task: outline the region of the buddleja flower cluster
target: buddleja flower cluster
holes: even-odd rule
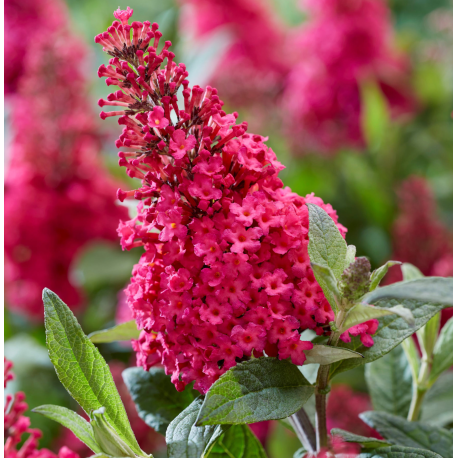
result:
[[[247,123],[236,124],[238,113],[226,114],[216,89],[189,85],[185,65],[175,63],[168,40],[160,50],[159,43],[161,36],[157,24],[135,22],[128,24],[132,9],[114,13],[117,19],[108,30],[94,38],[111,57],[108,67],[100,66],[99,76],[107,78],[106,83],[120,88],[98,104],[122,107],[122,111],[101,112],[101,117],[119,116],[123,131],[117,142],[121,166],[126,167],[128,176],[142,180],[142,185],[138,190],[118,191],[119,199],[133,198],[138,200],[138,215],[132,220],[121,223],[118,229],[124,250],[143,245],[145,252],[133,270],[133,276],[126,290],[127,300],[142,331],[139,341],[134,342],[138,363],[146,369],[161,362],[178,390],[195,380],[194,388],[204,393],[219,376],[240,361],[265,354],[301,365],[305,359],[304,350],[311,349],[313,344],[300,340],[300,332],[306,329],[315,329],[319,335],[334,317],[332,310],[314,277],[307,252],[308,238],[308,202],[320,205],[337,224],[337,215],[331,206],[312,194],[303,199],[284,186],[277,175],[283,167],[261,136],[247,133]],[[180,90],[184,101],[183,110],[177,105]],[[347,230],[339,225],[342,235]]]
[[[42,432],[38,429],[34,428],[30,428],[30,419],[23,415],[29,407],[25,401],[25,395],[22,391],[13,395],[7,394],[4,409],[4,436],[5,440],[4,449],[4,454],[5,458],[78,458],[80,456],[65,446],[60,449],[57,455],[50,450],[46,449],[38,449],[38,441],[42,436]],[[13,366],[12,362],[4,358],[4,387],[6,388],[8,382],[14,378],[11,371]],[[29,436],[23,441],[25,435]]]

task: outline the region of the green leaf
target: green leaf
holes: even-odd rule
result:
[[[262,357],[239,363],[224,374],[215,382],[207,393],[196,423],[198,425],[235,424],[241,424],[285,418],[298,411],[313,393],[314,389],[300,372],[297,366],[286,360],[280,360],[276,358]]]
[[[434,384],[427,392],[424,398],[420,416],[420,421],[427,422],[432,425],[443,427],[453,423],[453,376],[452,372],[444,372],[437,380]]]
[[[138,455],[145,456],[136,440],[127,417],[125,409],[115,385],[109,367],[95,346],[84,333],[70,309],[65,305],[55,293],[45,288],[43,292],[43,299],[45,311],[46,340],[50,358],[54,366],[59,379],[70,394],[89,415],[92,411],[102,407],[106,407],[106,416],[112,426],[119,435]]]
[[[326,285],[326,287],[323,291],[325,294],[326,298],[330,303],[332,302],[339,308],[341,300],[341,295],[337,285],[337,281],[335,277],[333,272],[326,266],[322,266],[318,264],[312,262],[311,264],[312,268],[315,278],[320,284],[322,283]]]
[[[405,339],[402,343],[402,347],[405,353],[408,362],[410,367],[410,371],[414,382],[417,383],[418,376],[419,372],[420,362],[420,357],[414,340],[412,336]],[[435,315],[440,317],[440,314]]]
[[[433,356],[433,361],[429,378],[430,385],[432,385],[440,374],[450,368],[453,363],[453,317],[447,321],[444,327],[443,327],[435,346]]]
[[[247,425],[233,425],[217,440],[211,451],[207,458],[268,458],[261,444]]]
[[[355,261],[356,249],[357,248],[353,245],[348,245],[346,255],[344,269],[346,268]]]
[[[371,282],[369,291],[372,291],[379,286],[380,283],[388,272],[389,268],[395,265],[399,265],[403,263],[396,261],[389,261],[379,268],[373,271],[370,278]]]
[[[441,318],[440,314],[437,314],[428,321],[417,333],[417,337],[419,342],[422,355],[425,355],[426,359],[432,359],[434,350],[438,336]]]
[[[362,436],[337,428],[333,428],[331,431],[331,435],[340,437],[344,442],[356,443],[367,449],[386,447],[392,445],[385,441],[374,438]]]
[[[203,402],[202,397],[197,398],[169,424],[166,432],[167,452],[168,458],[200,458],[208,453],[217,439],[223,434],[227,427],[222,425],[208,426],[195,426],[196,420]]]
[[[403,418],[383,412],[370,411],[360,414],[360,418],[367,424],[373,428],[387,440],[393,444],[402,446],[429,450],[438,454],[445,458],[452,458],[453,454],[452,450],[453,444],[453,433],[443,428],[436,427],[422,422],[410,422]]]
[[[315,364],[328,365],[340,360],[352,358],[362,358],[362,355],[358,353],[351,350],[333,346],[321,345],[314,345],[311,350],[305,350],[306,358],[307,358],[304,364]]]
[[[358,302],[350,311],[340,331],[345,331],[358,324],[363,323],[371,319],[379,318],[385,316],[395,314],[402,318],[411,326],[415,325],[415,321],[411,311],[401,305],[396,305],[390,308],[378,307],[369,306]]]
[[[379,149],[381,147],[383,140],[387,134],[390,121],[389,109],[385,98],[377,82],[372,80],[368,80],[360,83],[360,91],[362,98],[362,125],[365,139],[370,148],[373,150]]]
[[[386,412],[406,418],[408,413],[412,396],[412,374],[405,354],[401,346],[398,346],[382,358],[365,366],[365,372],[366,380],[374,410]]]
[[[401,265],[401,269],[403,276],[403,280],[405,281],[412,280],[424,277],[422,273],[418,268],[413,265],[409,263],[404,263]]]
[[[123,379],[136,406],[137,411],[141,419],[149,426],[164,435],[170,422],[180,414],[194,400],[196,392],[192,389],[191,385],[187,385],[184,391],[178,393],[172,383],[170,376],[166,375],[161,368],[154,367],[147,371],[139,367],[132,367],[123,371]]]
[[[100,448],[95,440],[92,428],[89,422],[73,411],[61,406],[49,405],[43,405],[32,409],[32,412],[38,413],[46,417],[59,423],[63,426],[71,430],[78,439],[79,439],[95,453],[100,453],[101,449]]]
[[[399,304],[399,296],[403,294],[402,305],[413,313],[415,320],[415,325],[411,327],[401,318],[396,315],[388,315],[378,319],[379,325],[376,333],[373,337],[375,344],[371,347],[364,347],[358,337],[353,337],[350,343],[339,342],[339,347],[347,348],[361,353],[365,359],[358,358],[348,359],[331,364],[330,373],[331,378],[339,373],[376,360],[383,356],[424,325],[434,315],[451,303],[451,278],[426,277],[422,279],[398,283],[378,288],[364,297],[369,299],[371,303],[378,307],[389,308]],[[407,289],[402,294],[402,286]]]
[[[126,322],[107,329],[96,331],[88,335],[89,339],[94,343],[108,343],[118,341],[124,341],[139,338],[140,332],[137,328],[135,319],[130,321]]]
[[[438,454],[427,450],[409,447],[397,446],[398,445],[373,450],[373,451],[357,455],[357,458],[443,458]]]
[[[342,273],[346,265],[347,251],[346,243],[334,222],[328,214],[322,209],[316,205],[312,204],[307,204],[309,212],[309,236],[308,253],[311,262],[323,266],[328,267],[333,273],[336,279],[340,279]],[[332,298],[332,293],[328,289],[326,283],[320,278],[316,279],[326,295]],[[337,308],[335,301],[331,300],[330,304],[336,314]]]

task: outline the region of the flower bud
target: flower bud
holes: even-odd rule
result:
[[[369,291],[371,268],[369,260],[364,257],[359,257],[343,271],[339,284],[342,296],[350,302],[354,302]]]
[[[113,428],[108,422],[104,415],[105,411],[105,406],[93,411],[91,417],[91,425],[93,429],[95,439],[102,451],[102,452],[115,457],[127,457],[136,458],[135,454],[132,450],[119,436]]]

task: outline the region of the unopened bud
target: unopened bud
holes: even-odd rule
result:
[[[122,440],[114,429],[108,422],[104,415],[105,411],[104,406],[98,409],[93,411],[91,415],[91,425],[93,429],[95,439],[103,452],[114,457],[127,457],[136,458],[135,454],[127,444]]]

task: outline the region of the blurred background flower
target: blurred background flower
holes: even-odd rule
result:
[[[398,0],[166,0],[159,2],[133,1],[119,6],[134,8],[133,20],[157,22],[166,40],[172,40],[176,61],[186,63],[192,84],[213,84],[226,104],[225,112],[239,111],[239,121],[248,121],[250,130],[269,137],[268,144],[287,167],[279,177],[300,196],[314,192],[338,211],[340,221],[348,230],[346,241],[357,246],[359,256],[367,256],[374,267],[391,258],[413,263],[426,275],[452,275],[452,86],[451,82],[452,8],[451,0],[425,0],[410,2]],[[97,76],[97,68],[106,60],[92,38],[112,22],[114,4],[100,0],[6,0],[5,5],[5,94],[6,98],[5,257],[5,354],[13,361],[16,378],[8,383],[7,392],[25,391],[30,408],[49,402],[76,408],[58,381],[47,357],[42,320],[41,290],[45,285],[60,295],[76,311],[86,333],[131,319],[121,292],[141,254],[136,248],[122,253],[116,234],[118,219],[126,219],[129,209],[116,204],[116,188],[134,189],[118,165],[113,143],[118,131],[115,119],[99,122],[96,103],[110,92]],[[359,410],[368,410],[367,388],[361,371],[339,374],[329,405],[330,427],[346,428],[346,422],[355,423]],[[279,422],[254,426],[272,458],[291,456],[300,446],[292,433]],[[38,448],[46,447],[56,454],[64,443],[82,456],[87,456],[57,424],[32,413],[30,428],[43,431]],[[129,344],[103,344],[99,346],[123,391],[119,375],[125,366],[134,364]],[[165,456],[163,442],[128,408],[138,433],[157,457]],[[394,268],[387,281],[400,280],[400,272]]]

